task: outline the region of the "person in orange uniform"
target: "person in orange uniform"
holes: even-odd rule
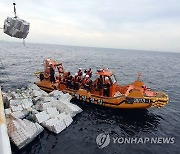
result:
[[[89,91],[90,91],[92,82],[89,76],[90,75],[86,75],[84,81],[84,88]]]
[[[105,80],[103,86],[103,91],[104,89],[103,95],[109,97],[110,91],[110,82],[108,77],[105,77]]]
[[[72,80],[73,78],[70,72],[68,72],[67,76],[66,80],[67,78],[66,83],[67,88],[72,88]]]
[[[79,88],[78,77],[78,73],[75,73],[75,75],[73,79],[73,86],[74,90],[78,90]]]
[[[82,76],[83,75],[82,70],[82,68],[79,68],[78,72],[78,76]]]
[[[92,76],[92,72],[90,67],[87,71],[87,76],[88,74],[91,79]]]
[[[62,64],[61,62],[59,66],[57,66],[57,67],[59,74],[59,81],[61,84],[63,77],[64,73],[64,69],[62,65]]]
[[[57,67],[58,69],[59,74],[63,74],[64,73],[64,69],[62,65],[62,63]]]

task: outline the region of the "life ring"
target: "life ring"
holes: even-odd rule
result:
[[[44,78],[47,79],[51,76],[50,75],[49,73],[44,73]]]

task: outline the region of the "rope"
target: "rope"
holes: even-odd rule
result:
[[[25,41],[25,39],[23,39],[23,45],[26,46]]]

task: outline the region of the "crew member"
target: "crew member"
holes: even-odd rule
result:
[[[78,72],[78,76],[82,76],[83,75],[82,70],[82,68],[79,68]]]
[[[92,72],[90,67],[87,72],[87,73],[91,79],[92,76]]]
[[[110,91],[110,82],[108,77],[106,75],[103,87],[104,91],[103,95],[109,97]]]
[[[57,66],[59,74],[63,74],[64,73],[64,69],[62,65],[62,63],[60,63],[58,67]]]
[[[97,90],[100,91],[98,90],[102,89],[102,84],[103,84],[101,79],[99,78],[98,77],[97,84]]]
[[[78,90],[79,88],[78,77],[79,79],[78,74],[79,73],[75,73],[74,80],[73,79],[74,90]]]
[[[84,87],[84,85],[86,78],[86,74],[84,72],[83,75],[81,77],[81,83]]]
[[[86,75],[84,81],[84,88],[89,91],[90,91],[92,82],[90,79],[89,75]]]
[[[110,84],[109,83],[105,83],[104,86],[104,96],[105,96],[109,97],[110,91]]]
[[[82,85],[82,80],[81,76],[77,76],[78,90]]]
[[[103,85],[104,83],[102,75],[100,75],[99,79],[98,77],[97,86],[97,90],[98,90],[100,95],[103,95]]]
[[[51,83],[55,83],[55,72],[53,64],[51,62],[50,67],[50,81]]]
[[[84,73],[85,74],[87,74],[87,70],[85,68]]]
[[[66,84],[67,88],[71,88],[72,86],[72,78],[73,78],[70,72],[68,72],[66,80]]]

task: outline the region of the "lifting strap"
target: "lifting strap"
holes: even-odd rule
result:
[[[15,18],[17,18],[16,9],[15,5],[16,7],[16,3],[13,3],[14,7],[14,10]]]

